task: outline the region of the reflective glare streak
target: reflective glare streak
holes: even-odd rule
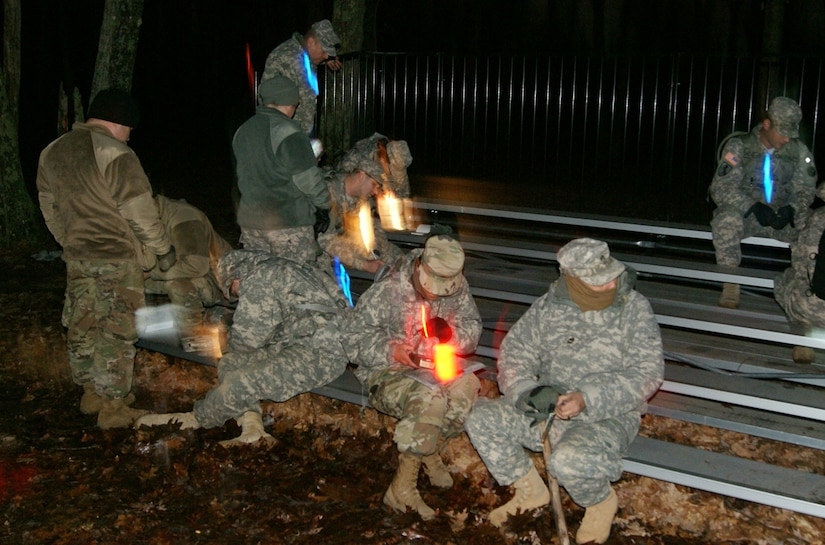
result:
[[[320,94],[319,93],[319,88],[317,76],[312,69],[311,61],[308,54],[305,50],[302,55],[308,83],[316,95]]]
[[[334,255],[333,262],[333,269],[335,277],[345,296],[348,302],[350,307],[354,306],[351,293],[350,284],[350,278],[345,268],[341,263],[338,257]]]
[[[773,184],[771,176],[771,154],[766,152],[765,158],[763,164],[763,183],[766,201],[767,204],[770,204],[772,199]]]
[[[457,365],[455,353],[455,349],[451,344],[439,343],[434,347],[435,376],[442,383],[452,381],[458,374]]]

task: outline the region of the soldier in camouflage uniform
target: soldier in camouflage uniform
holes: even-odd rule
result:
[[[389,275],[376,282],[360,298],[348,329],[347,344],[353,347],[349,352],[358,366],[355,373],[369,393],[370,403],[378,410],[399,419],[395,429],[394,438],[400,453],[397,472],[384,497],[385,504],[401,512],[411,509],[425,519],[434,518],[435,512],[422,499],[417,489],[418,474],[422,462],[431,484],[449,489],[453,481],[439,454],[444,443],[462,432],[464,420],[477,396],[480,385],[474,373],[466,373],[445,384],[428,385],[416,380],[411,373],[421,371],[414,355],[431,358],[433,347],[439,340],[454,345],[457,354],[473,354],[481,333],[481,318],[462,273],[464,254],[458,242],[447,236],[439,235],[429,238],[424,248],[411,251]],[[424,323],[433,336],[424,336]]]
[[[157,267],[146,273],[144,284],[146,293],[167,295],[171,303],[179,307],[178,324],[186,334],[193,334],[202,323],[204,309],[222,301],[222,294],[216,280],[215,273],[218,261],[221,256],[232,249],[231,245],[214,230],[207,216],[197,208],[182,200],[171,199],[158,194],[155,199],[163,222],[169,237],[176,250],[177,260],[174,266],[167,271],[160,271]]]
[[[365,203],[372,208],[371,200],[382,188],[390,186],[392,173],[387,151],[388,140],[365,139],[361,141],[345,155],[335,168],[326,173],[331,197],[330,228],[318,234],[318,243],[329,257],[338,257],[342,264],[349,268],[375,273],[385,264],[390,264],[404,255],[403,251],[389,241],[377,218],[373,219],[374,244],[370,252],[365,246],[359,229],[351,228],[358,225],[358,216],[361,205]],[[403,155],[403,148],[395,147],[395,151]],[[403,164],[403,157],[395,160],[397,164]],[[406,175],[406,166],[402,172]],[[407,195],[409,187],[407,178]]]
[[[798,139],[802,113],[798,103],[786,97],[777,97],[770,102],[766,118],[748,134],[730,136],[724,146],[710,189],[710,194],[716,206],[711,223],[717,264],[736,268],[741,262],[741,240],[750,236],[763,236],[791,243],[798,237],[798,229],[805,223],[814,194],[817,175],[811,151]],[[739,285],[725,283],[718,305],[729,308],[737,308],[739,304]],[[770,174],[770,183],[766,183],[766,164]]]
[[[256,113],[236,131],[232,143],[236,164],[237,181],[240,197],[236,218],[241,229],[241,242],[245,249],[264,251],[301,262],[315,262],[321,251],[315,239],[315,225],[319,211],[326,212],[330,205],[329,189],[318,166],[309,138],[291,118],[299,101],[297,88],[288,78],[278,75],[263,82],[259,88],[259,95],[263,104],[256,109]]]
[[[775,279],[774,296],[792,323],[799,324],[806,328],[810,327],[825,328],[825,207],[819,207],[812,212],[797,239],[791,244],[792,256],[791,266]],[[793,360],[798,363],[812,363],[815,358],[814,349],[798,346],[793,349]],[[817,189],[817,196],[821,199],[825,199],[825,184],[821,184]]]
[[[136,155],[127,145],[131,131],[139,122],[139,111],[133,99],[123,91],[112,89],[99,92],[90,105],[87,123],[74,123],[71,131],[48,145],[40,155],[37,178],[39,204],[48,228],[62,248],[67,268],[67,287],[62,322],[67,329],[68,358],[73,380],[85,389],[79,408],[86,414],[97,414],[97,425],[103,429],[128,426],[144,412],[128,407],[135,398],[131,394],[135,349],[137,338],[135,311],[144,305],[143,271],[158,267],[167,271],[174,263],[176,254],[159,216],[149,181]]]
[[[620,478],[624,453],[638,431],[647,399],[656,392],[663,379],[663,352],[659,328],[648,301],[633,288],[635,274],[611,256],[606,243],[586,238],[568,242],[557,254],[562,276],[550,286],[549,292],[537,300],[512,328],[502,342],[498,364],[498,385],[503,397],[477,401],[465,426],[472,442],[497,482],[515,488],[512,500],[489,513],[489,521],[496,526],[502,526],[510,515],[549,504],[549,490],[525,450],[542,451],[542,430],[552,417],[549,438],[552,449],[548,469],[576,503],[587,508],[576,538],[578,543],[606,541],[619,503],[610,483]]]
[[[236,418],[243,432],[238,438],[222,442],[224,446],[253,443],[263,440],[266,445],[275,441],[263,428],[259,400],[285,401],[296,395],[324,385],[338,377],[346,368],[348,358],[342,345],[342,324],[350,310],[346,298],[330,273],[317,267],[255,251],[235,250],[224,255],[218,266],[218,280],[226,296],[238,299],[229,336],[229,351],[221,360],[218,369],[219,384],[194,405],[194,412],[147,415],[137,420],[135,427],[180,423],[182,428],[221,427],[229,418]]]
[[[329,20],[315,22],[303,36],[297,33],[271,51],[266,60],[264,71],[261,78],[261,83],[277,75],[285,76],[297,85],[300,93],[300,103],[295,114],[295,120],[307,135],[313,135],[317,107],[318,85],[318,66],[324,64],[331,70],[335,71],[341,68],[341,63],[336,57],[340,40],[335,33]]]

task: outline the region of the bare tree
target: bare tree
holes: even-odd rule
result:
[[[21,42],[21,7],[20,0],[3,0],[3,60],[0,72],[0,245],[4,249],[10,249],[14,246],[24,246],[29,243],[33,243],[35,238],[43,232],[36,208],[26,189],[20,160],[18,132],[19,116],[19,97],[21,66],[20,46]]]
[[[131,91],[140,28],[142,21],[144,0],[106,0],[100,34],[97,57],[91,91],[91,99],[102,89],[117,87],[127,91]]]

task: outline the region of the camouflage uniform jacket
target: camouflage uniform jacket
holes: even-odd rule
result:
[[[731,137],[724,146],[720,160],[710,187],[711,196],[716,205],[730,207],[744,215],[755,202],[767,203],[763,183],[763,166],[766,150],[759,137],[760,126],[756,126],[748,135]],[[772,171],[773,191],[770,206],[775,210],[785,205],[792,205],[795,211],[795,224],[801,227],[807,215],[809,207],[813,200],[817,176],[812,154],[804,143],[796,139],[792,139],[780,149],[772,151]]]
[[[563,278],[554,282],[547,293],[537,300],[511,329],[502,342],[498,365],[498,386],[507,402],[514,405],[520,394],[542,384],[554,384],[569,392],[581,391],[587,408],[575,419],[584,422],[597,422],[612,418],[619,419],[626,429],[632,429],[646,408],[646,400],[657,390],[663,379],[663,352],[659,327],[647,299],[631,288],[636,274],[628,270],[621,274],[614,304],[603,310],[582,312],[571,299]]]
[[[317,95],[309,83],[310,78],[317,80],[317,67],[310,61],[305,62],[304,58],[307,54],[304,45],[304,38],[298,33],[294,33],[292,37],[279,45],[266,58],[264,71],[261,77],[261,81],[268,80],[278,74],[283,75],[295,83],[299,91],[300,103],[293,118],[308,135],[312,133],[315,120],[317,105]],[[306,73],[308,68],[310,74]]]
[[[235,156],[238,187],[241,195],[237,213],[238,224],[245,229],[273,230],[314,225],[316,208],[329,208],[329,194],[328,187],[319,169],[308,137],[303,133],[295,122],[276,109],[259,106],[255,115],[238,128],[233,139],[233,151]]]
[[[407,368],[393,361],[393,342],[407,341],[416,346],[422,337],[421,308],[424,304],[427,318],[442,317],[452,326],[453,334],[450,344],[455,346],[457,355],[470,355],[475,351],[482,329],[481,318],[466,281],[462,278],[462,285],[455,294],[432,301],[425,300],[416,292],[411,279],[414,263],[422,253],[423,249],[415,249],[406,255],[391,274],[372,285],[359,299],[354,313],[347,326],[348,334],[345,343],[352,362],[358,365],[355,374],[363,384],[367,384],[370,374],[394,365]]]
[[[169,253],[170,242],[153,198],[151,185],[135,153],[124,143],[114,138],[106,128],[95,124],[75,123],[71,131],[49,144],[41,153],[38,166],[37,183],[39,204],[47,226],[58,243],[63,247],[63,260],[138,261],[146,271],[155,266],[155,256]]]
[[[777,301],[786,313],[792,320],[818,327],[825,327],[825,301],[816,296],[811,289],[811,282],[816,266],[816,260],[819,249],[819,243],[825,229],[825,207],[819,207],[809,217],[806,225],[795,242],[791,245],[792,255],[791,266],[775,279],[775,295]]]
[[[229,349],[233,352],[248,352],[268,347],[281,347],[310,339],[310,343],[340,337],[341,323],[350,311],[344,295],[330,274],[319,268],[263,253],[243,250],[236,250],[226,255],[221,262],[222,267],[228,259],[235,270],[232,277],[241,279],[238,302],[234,315],[229,341]],[[232,282],[226,276],[219,274],[223,282]],[[319,312],[319,308],[326,308],[327,312]]]
[[[163,222],[176,251],[177,259],[173,267],[164,273],[155,267],[150,273],[150,279],[164,281],[185,278],[199,278],[215,273],[217,263],[221,256],[232,249],[231,245],[216,232],[208,218],[202,211],[183,200],[174,200],[158,194],[155,198]]]
[[[329,171],[326,176],[329,186],[331,201],[329,229],[318,236],[318,243],[328,256],[337,256],[343,265],[351,269],[364,270],[365,264],[370,258],[360,236],[360,231],[356,233],[349,233],[345,231],[344,216],[349,214],[358,215],[361,204],[361,200],[346,195],[345,186],[346,174],[334,171]],[[390,264],[403,255],[403,251],[388,241],[386,234],[381,227],[380,220],[373,216],[374,249],[379,259]]]

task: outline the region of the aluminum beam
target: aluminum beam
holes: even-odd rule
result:
[[[412,206],[422,209],[527,221],[532,222],[545,223],[619,231],[624,231],[662,236],[670,236],[690,239],[712,241],[712,234],[709,228],[702,228],[694,226],[675,227],[671,224],[648,222],[644,224],[633,223],[617,218],[605,218],[601,219],[597,216],[587,216],[570,213],[542,213],[522,211],[513,209],[495,209],[478,206],[469,206],[433,201],[415,201]],[[742,240],[742,243],[769,247],[788,248],[788,243],[764,237],[749,237]]]
[[[624,471],[711,492],[818,517],[825,518],[825,476],[774,466],[741,458],[710,452],[700,449],[641,437],[637,437],[631,444],[624,462]]]

